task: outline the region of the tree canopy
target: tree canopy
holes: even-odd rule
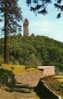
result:
[[[2,17],[3,16],[4,17],[4,21],[8,24],[6,24],[7,30],[7,32],[14,33],[12,32],[16,32],[16,28],[14,27],[19,26],[18,21],[22,18],[21,15],[21,9],[18,7],[17,0],[0,0],[0,15]],[[1,22],[3,20],[1,19],[0,19]],[[5,31],[5,27],[4,25],[4,29]],[[3,12],[3,15],[1,15],[2,14]],[[5,17],[6,14],[6,18]],[[7,20],[5,19],[7,18]]]
[[[44,15],[48,13],[48,12],[47,8],[49,4],[53,3],[54,7],[60,10],[58,10],[57,18],[60,18],[61,16],[61,14],[63,10],[63,6],[62,2],[63,4],[62,0],[26,0],[26,2],[28,5],[29,7],[30,5],[30,10],[34,12],[37,12],[39,14],[43,14]]]
[[[20,35],[14,36],[16,35],[10,37],[11,41],[9,51],[10,49],[10,54],[9,52],[10,56],[9,63],[12,64],[16,64],[25,65],[30,67],[30,66],[47,65],[51,66],[52,65],[56,65],[60,66],[61,64],[63,67],[63,43],[59,42],[44,36],[37,36],[23,37]],[[0,63],[4,63],[2,61],[3,48],[4,47],[0,48]],[[1,40],[2,40],[2,45],[3,43],[3,39],[1,39],[0,40],[0,47],[1,45]]]

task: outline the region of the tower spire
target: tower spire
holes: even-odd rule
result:
[[[23,23],[23,36],[28,36],[29,34],[29,23],[28,19],[25,19]]]

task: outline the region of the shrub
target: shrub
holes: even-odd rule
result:
[[[11,88],[11,87],[15,86],[16,82],[14,74],[13,75],[12,71],[7,70],[3,69],[0,69],[0,86],[4,86],[3,85]]]

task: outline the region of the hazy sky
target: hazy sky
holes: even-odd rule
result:
[[[55,39],[63,42],[63,15],[60,19],[56,19],[56,16],[58,12],[57,13],[57,9],[54,9],[53,5],[51,8],[49,4],[49,7],[48,11],[49,13],[45,16],[41,15],[37,15],[36,17],[35,13],[31,12],[30,11],[26,4],[26,0],[19,0],[19,5],[21,6],[22,10],[22,14],[24,18],[28,18],[30,25],[29,23],[29,28],[30,34],[33,33],[37,35],[40,35],[38,34],[48,36]]]

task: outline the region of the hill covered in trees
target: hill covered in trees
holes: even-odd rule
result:
[[[37,36],[23,37],[20,35],[14,36],[16,35],[12,36],[8,39],[10,39],[9,42],[10,47],[9,48],[9,55],[10,55],[9,59],[9,63],[16,64],[26,65],[31,66],[46,65],[54,65],[58,66],[61,65],[62,67],[63,63],[63,43],[57,41],[49,38],[45,36]],[[3,54],[3,39],[0,39],[0,63],[3,63],[3,56],[2,58]]]

